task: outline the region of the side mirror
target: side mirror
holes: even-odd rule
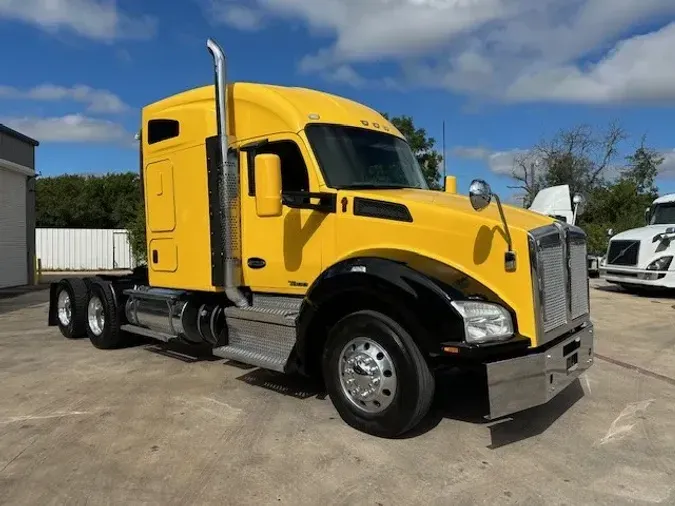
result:
[[[493,194],[489,185],[486,181],[479,179],[474,179],[469,188],[469,196],[472,207],[477,211],[481,211],[489,205],[492,199]]]
[[[646,224],[649,225],[650,219],[650,213],[651,209],[649,206],[645,211],[644,216]]]
[[[614,232],[612,228],[608,228],[606,232],[607,232],[607,236],[611,238],[614,234]]]
[[[255,192],[256,212],[259,217],[277,217],[282,215],[281,180],[281,164],[279,155],[269,154],[261,154],[256,156],[254,161],[255,167]]]
[[[445,179],[445,186],[444,191],[447,193],[456,194],[457,192],[457,180],[455,176],[446,176]]]

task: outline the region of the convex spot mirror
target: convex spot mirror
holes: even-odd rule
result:
[[[490,185],[485,180],[477,179],[472,181],[469,188],[469,195],[471,204],[475,211],[480,211],[488,206],[492,199],[492,193]]]
[[[281,216],[282,212],[281,181],[281,164],[279,155],[269,154],[261,154],[256,156],[254,161],[255,167],[255,192],[256,212],[259,217],[276,217]]]
[[[573,203],[575,207],[576,205],[576,215],[578,216],[582,215],[585,211],[586,207],[586,200],[582,194],[576,193],[573,198]]]

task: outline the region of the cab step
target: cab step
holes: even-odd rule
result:
[[[294,299],[289,297],[253,296],[254,305],[246,308],[229,307],[225,309],[225,313],[228,330],[228,344],[214,349],[213,354],[219,357],[234,360],[274,371],[283,372],[287,363],[296,341],[296,320],[302,299]]]

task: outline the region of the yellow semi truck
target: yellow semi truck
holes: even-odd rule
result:
[[[390,438],[413,429],[430,410],[438,372],[450,366],[482,371],[486,380],[490,420],[548,402],[592,364],[594,350],[586,262],[586,236],[582,230],[528,210],[503,205],[484,180],[473,180],[467,196],[457,195],[453,178],[447,179],[445,191],[430,191],[405,137],[385,118],[367,106],[315,90],[240,82],[227,83],[225,54],[211,38],[206,42],[214,63],[215,83],[171,96],[142,108],[140,151],[147,238],[147,268],[138,268],[130,275],[64,279],[51,285],[48,322],[69,338],[88,337],[95,348],[108,349],[123,346],[130,334],[211,347],[214,355],[276,371],[320,378],[343,421],[364,432]]]

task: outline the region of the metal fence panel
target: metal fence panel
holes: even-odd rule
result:
[[[133,269],[134,265],[127,229],[79,229],[57,228],[36,228],[36,253],[41,262],[43,271],[67,270],[71,271]]]

